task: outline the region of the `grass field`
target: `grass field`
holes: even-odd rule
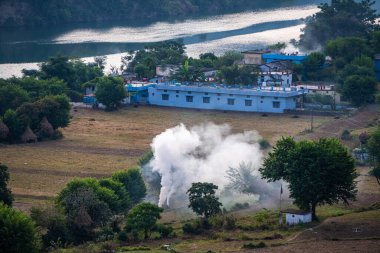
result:
[[[64,138],[60,140],[43,142],[35,144],[6,145],[0,146],[0,162],[9,166],[11,174],[11,180],[10,185],[20,207],[24,204],[31,203],[54,196],[69,181],[74,177],[105,177],[115,171],[125,169],[136,165],[139,157],[149,150],[153,137],[170,127],[183,123],[189,126],[206,122],[213,122],[217,124],[229,124],[234,132],[240,132],[248,130],[257,130],[262,137],[273,143],[282,136],[295,135],[310,127],[310,119],[307,115],[292,119],[292,115],[269,115],[265,118],[260,114],[231,112],[225,113],[217,111],[205,111],[152,107],[143,107],[135,108],[131,107],[114,112],[107,112],[89,109],[73,109],[71,125],[63,130]],[[334,119],[325,117],[316,117],[314,121],[317,126]]]
[[[71,125],[62,131],[65,137],[61,140],[44,142],[34,144],[8,145],[0,145],[0,162],[9,166],[11,174],[11,188],[16,197],[16,207],[26,210],[31,206],[45,204],[74,177],[107,177],[115,171],[135,166],[142,155],[149,150],[152,138],[166,129],[183,123],[189,126],[209,122],[220,124],[229,124],[233,132],[256,130],[261,136],[272,144],[282,136],[298,136],[298,138],[315,138],[329,136],[339,136],[341,129],[348,128],[357,132],[366,127],[377,116],[376,112],[366,111],[350,118],[314,117],[315,132],[311,133],[304,131],[310,128],[310,116],[302,116],[295,118],[290,115],[269,115],[265,118],[260,114],[193,110],[151,107],[141,107],[137,108],[128,108],[115,112],[106,112],[88,109],[73,109]],[[347,206],[342,204],[318,207],[317,214],[321,219],[322,223],[283,229],[276,226],[268,230],[250,230],[214,231],[208,235],[196,236],[184,235],[181,228],[185,218],[180,214],[165,212],[161,221],[173,226],[178,236],[172,239],[147,241],[130,247],[147,246],[151,252],[168,252],[160,249],[163,244],[170,244],[178,252],[250,252],[347,252],[354,248],[358,252],[375,252],[380,246],[380,240],[373,240],[377,236],[379,224],[379,210],[361,212],[363,208],[380,201],[380,191],[375,179],[368,176],[369,167],[358,167],[359,176],[358,181],[358,200]],[[56,251],[65,253],[84,252],[101,252],[114,242],[96,243]],[[256,208],[234,213],[239,226],[256,226],[255,216]],[[270,247],[264,249],[243,251],[242,246],[247,243],[257,243],[263,241]],[[359,226],[366,226],[371,229],[364,230],[363,235],[351,233]],[[316,232],[310,233],[310,226],[325,237],[315,237]],[[269,239],[275,235],[280,235],[279,239]],[[274,214],[273,221],[278,220]],[[145,252],[135,250],[130,252]]]

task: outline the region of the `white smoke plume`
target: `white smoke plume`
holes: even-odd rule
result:
[[[243,162],[251,164],[255,173],[259,176],[258,168],[261,166],[263,155],[258,142],[261,138],[256,131],[247,131],[242,133],[232,134],[229,125],[216,125],[212,123],[208,123],[189,128],[182,124],[169,129],[155,137],[151,145],[153,151],[154,157],[148,165],[153,173],[158,173],[161,177],[161,186],[159,198],[159,205],[162,206],[174,207],[185,206],[184,200],[187,199],[186,192],[194,182],[209,182],[219,186],[219,194],[230,182],[226,174],[230,167],[237,167]]]

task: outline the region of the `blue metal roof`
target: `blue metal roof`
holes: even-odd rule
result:
[[[276,54],[271,53],[269,54],[263,54],[262,57],[266,62],[269,62],[281,60],[285,60],[292,61],[296,63],[300,63],[306,59],[308,57],[304,55],[294,55]]]

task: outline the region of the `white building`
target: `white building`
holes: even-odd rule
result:
[[[286,224],[289,225],[293,225],[306,223],[310,223],[312,220],[312,213],[309,211],[305,211],[292,209],[288,209],[281,212],[286,214]]]
[[[258,88],[230,88],[222,86],[191,86],[176,84],[177,85],[162,84],[158,84],[153,87],[149,87],[149,103],[153,105],[176,107],[202,109],[211,109],[229,111],[262,112],[275,113],[283,113],[287,110],[294,110],[297,106],[297,98],[303,95],[308,90],[298,90],[295,88],[278,88],[274,87]]]

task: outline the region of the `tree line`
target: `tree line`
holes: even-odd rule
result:
[[[63,1],[47,0],[6,0],[1,2],[3,8],[11,11],[0,13],[0,26],[17,26],[22,25],[26,26],[37,25],[58,25],[70,23],[89,22],[120,21],[134,21],[138,20],[144,22],[148,21],[184,18],[194,16],[226,13],[256,8],[261,8],[268,5],[265,0],[237,0],[233,1],[229,0],[149,0],[142,1],[130,0],[84,0],[80,1],[70,0]],[[281,4],[282,0],[276,0],[271,6]]]

